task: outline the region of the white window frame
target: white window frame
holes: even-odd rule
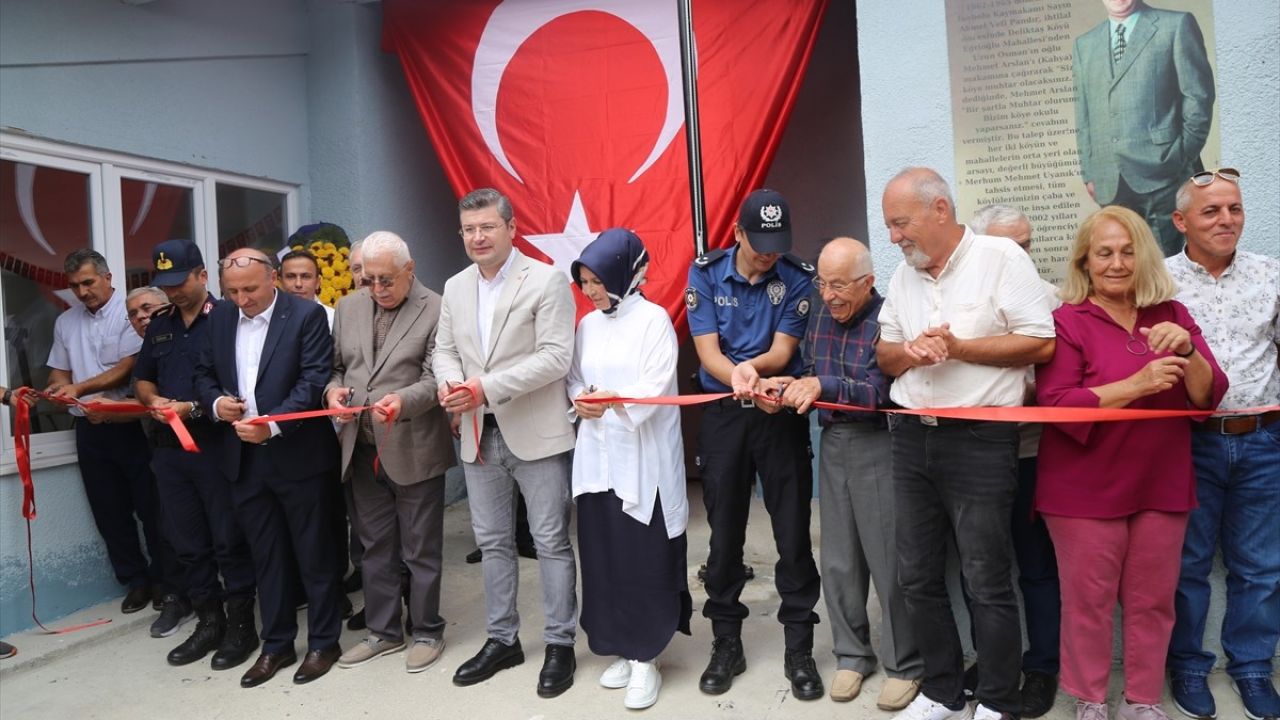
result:
[[[122,216],[120,184],[122,179],[135,179],[185,187],[192,190],[194,240],[210,265],[218,255],[218,241],[216,190],[219,183],[285,195],[285,237],[299,227],[299,186],[266,179],[52,141],[0,129],[0,159],[81,173],[89,175],[90,207],[89,211],[93,248],[102,253],[111,268],[124,268],[124,230]],[[69,464],[76,461],[74,430],[32,434],[31,463],[33,469]],[[14,445],[8,410],[0,413],[0,476],[16,472]],[[128,273],[115,271],[112,282],[116,290],[124,291]],[[0,377],[8,378],[8,352],[0,353]],[[210,291],[219,294],[218,273],[209,272]],[[0,318],[4,314],[3,299],[0,295]]]

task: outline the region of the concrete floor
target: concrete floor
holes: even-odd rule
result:
[[[456,667],[477,651],[485,639],[481,566],[463,564],[463,558],[473,547],[466,502],[452,505],[446,512],[446,550],[442,613],[449,622],[446,653],[435,667],[416,676],[403,672],[403,654],[388,656],[353,670],[337,669],[309,686],[292,685],[291,668],[257,689],[241,690],[237,680],[248,664],[228,672],[213,672],[206,661],[182,668],[168,667],[164,655],[195,627],[187,624],[173,639],[153,640],[146,631],[156,615],[150,610],[128,616],[120,614],[117,600],[54,622],[56,629],[105,617],[110,624],[62,635],[24,633],[5,639],[20,648],[18,657],[0,661],[0,717],[5,720],[151,718],[184,720],[266,718],[385,718],[501,720],[594,720],[640,714],[622,707],[623,691],[602,689],[596,680],[611,659],[591,656],[583,638],[578,644],[577,685],[556,699],[540,700],[534,691],[542,657],[540,596],[536,561],[521,560],[521,606],[526,663],[477,686],[459,689],[450,682]],[[868,677],[862,695],[851,703],[795,701],[782,671],[782,630],[772,616],[778,601],[772,582],[772,542],[764,509],[757,500],[748,535],[747,558],[758,574],[743,594],[753,613],[743,628],[749,668],[728,693],[714,698],[697,691],[697,680],[707,660],[710,642],[709,625],[698,613],[704,597],[694,575],[705,554],[708,532],[696,483],[691,489],[690,584],[695,598],[694,637],[677,635],[661,659],[664,685],[658,704],[643,713],[646,718],[786,719],[891,717],[874,706],[883,675]],[[1223,672],[1210,677],[1222,719],[1244,718],[1241,705]],[[828,688],[834,669],[828,625],[818,625],[815,657]],[[1049,720],[1074,718],[1074,702],[1060,694]],[[343,631],[344,648],[363,638],[363,632]],[[1112,699],[1119,697],[1119,673],[1113,673]],[[1178,719],[1171,703],[1166,698],[1165,707]],[[812,535],[818,537],[816,508]]]

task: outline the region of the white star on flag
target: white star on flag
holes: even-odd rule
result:
[[[570,271],[571,265],[580,255],[582,251],[601,231],[590,230],[579,192],[575,191],[570,211],[563,232],[558,234],[526,235],[524,239],[552,259],[552,264],[572,278]]]

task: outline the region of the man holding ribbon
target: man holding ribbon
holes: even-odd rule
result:
[[[248,546],[233,513],[230,488],[209,457],[184,451],[177,436],[165,423],[167,409],[181,419],[198,447],[215,447],[218,431],[197,398],[195,383],[196,361],[208,343],[208,317],[217,303],[207,289],[207,273],[200,250],[191,240],[175,239],[158,244],[151,255],[156,272],[153,282],[167,297],[171,305],[153,314],[134,371],[138,400],[151,409],[158,423],[153,434],[153,459],[164,530],[177,555],[185,575],[181,588],[197,614],[197,627],[192,635],[168,654],[167,661],[175,667],[195,662],[214,650],[212,669],[223,670],[242,664],[258,644],[253,608],[255,578]]]
[[[248,540],[254,561],[263,626],[261,655],[240,680],[243,687],[258,686],[297,661],[294,645],[297,623],[291,578],[300,573],[308,605],[308,653],[293,679],[296,684],[311,682],[329,671],[340,655],[340,574],[337,569],[338,539],[332,531],[335,494],[325,483],[334,481],[338,442],[328,417],[290,417],[294,413],[316,410],[332,369],[333,345],[325,313],[319,304],[307,302],[276,289],[276,272],[269,257],[257,249],[241,248],[219,261],[223,293],[232,302],[216,305],[207,317],[209,342],[197,363],[196,388],[200,406],[209,408],[220,434],[206,449],[227,481],[238,520]]]
[[[120,608],[125,613],[137,612],[159,598],[162,569],[160,561],[161,538],[148,442],[139,421],[91,423],[81,408],[72,407],[79,467],[88,503],[118,581],[129,588]],[[79,304],[62,313],[55,322],[53,343],[47,363],[50,368],[48,394],[70,403],[94,394],[98,400],[119,401],[127,397],[130,375],[142,341],[129,323],[123,292],[115,292],[105,257],[90,248],[71,252],[63,263],[69,286]],[[138,522],[143,526],[147,555],[139,541]]]
[[[408,567],[411,643],[405,656],[405,669],[413,674],[429,668],[443,653],[445,620],[439,614],[442,564],[445,471],[455,463],[449,423],[437,400],[435,377],[431,369],[441,298],[417,280],[406,242],[391,232],[375,232],[363,240],[363,286],[339,305],[335,319],[333,369],[325,394],[328,408],[372,406],[369,410],[337,416],[342,454],[342,479],[349,484],[354,509],[351,518],[364,549],[362,571],[368,638],[343,653],[338,666],[348,669],[405,649],[401,618],[401,563]]]
[[[779,556],[775,583],[782,600],[777,617],[784,627],[784,670],[796,699],[813,700],[823,695],[823,685],[812,656],[813,628],[819,619],[813,609],[821,592],[819,574],[813,558],[809,529],[812,497],[812,477],[807,420],[792,413],[778,413],[777,399],[755,403],[762,376],[798,375],[802,365],[798,350],[811,305],[811,266],[791,255],[790,210],[781,193],[761,188],[745,198],[733,231],[737,245],[727,250],[715,250],[694,260],[685,297],[691,334],[701,363],[700,382],[707,392],[733,392],[735,397],[718,400],[703,412],[699,434],[704,499],[711,531],[703,615],[711,620],[714,637],[710,661],[700,680],[700,690],[711,695],[729,691],[734,677],[747,670],[740,627],[750,611],[739,599],[747,578],[742,565],[746,526],[757,472],[760,478]]]
[[[946,558],[952,537],[959,551],[962,573],[971,595],[980,670],[975,719],[1015,718],[1020,712],[1021,631],[1012,578],[1013,555],[1009,517],[1017,484],[1018,426],[1014,423],[946,419],[928,415],[898,414],[891,417],[898,570],[911,630],[918,640],[925,667],[921,693],[897,718],[901,720],[949,720],[969,717],[962,688],[963,653],[945,582]],[[894,379],[889,398],[904,408],[1022,406],[1027,365],[1048,360],[1054,353],[1054,329],[1050,303],[1029,256],[1008,239],[979,235],[957,221],[950,188],[937,172],[927,168],[906,168],[887,184],[882,201],[885,226],[906,259],[895,271],[879,315],[882,333],[876,349],[879,368]]]

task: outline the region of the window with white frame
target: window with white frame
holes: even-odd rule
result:
[[[296,186],[133,156],[66,145],[6,132],[0,134],[0,315],[3,319],[4,354],[0,355],[0,373],[5,387],[31,386],[42,390],[47,384],[47,361],[55,318],[77,301],[67,288],[62,260],[74,249],[92,247],[107,258],[115,290],[123,293],[151,282],[151,252],[154,245],[166,239],[187,238],[198,244],[208,264],[239,247],[255,247],[274,255],[284,245],[291,228],[298,227]],[[40,402],[32,412],[32,467],[48,466],[75,461],[74,440],[69,417],[63,409]],[[0,474],[14,472],[13,410],[0,413],[3,441]],[[211,291],[217,294],[217,272],[209,272]]]

